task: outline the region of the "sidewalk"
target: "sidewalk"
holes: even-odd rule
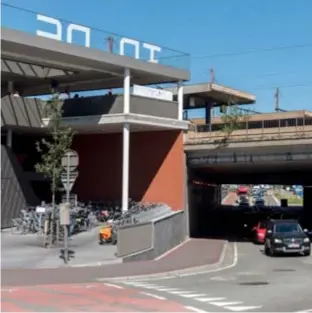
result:
[[[192,267],[203,266],[216,263],[218,262],[222,253],[224,242],[223,240],[202,239],[191,239],[177,249],[173,251],[157,261],[142,261],[118,264],[113,264],[97,267],[85,267],[81,268],[75,267],[69,267],[49,269],[5,269],[1,271],[2,286],[18,286],[35,285],[52,284],[85,283],[91,282],[100,277],[105,278],[146,275],[185,269]]]
[[[234,205],[236,200],[237,200],[237,194],[235,192],[231,192],[223,199],[222,204],[223,205]]]

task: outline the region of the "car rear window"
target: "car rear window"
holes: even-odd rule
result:
[[[280,223],[275,225],[275,232],[282,233],[300,232],[301,230],[301,228],[299,224],[295,223]]]

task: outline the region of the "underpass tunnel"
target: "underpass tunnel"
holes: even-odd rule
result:
[[[242,210],[236,204],[232,205],[222,205],[222,200],[229,192],[221,187],[225,184],[252,185],[264,185],[268,184],[272,186],[277,185],[306,185],[312,177],[310,168],[296,172],[289,168],[288,171],[277,171],[256,167],[245,169],[241,167],[239,170],[227,169],[220,172],[216,166],[209,168],[193,168],[189,166],[188,173],[189,229],[190,237],[217,238],[243,241],[251,239],[252,228],[259,222],[267,219],[271,217],[276,218],[295,218],[312,230],[312,187],[304,186],[304,208],[297,207],[290,205],[286,208],[286,212],[281,213],[281,207],[272,196],[270,192],[264,196],[265,204],[267,208],[260,212],[252,211],[253,201],[250,201],[250,207]],[[233,190],[234,196],[237,190]]]
[[[303,203],[305,219],[308,227],[310,227],[312,230],[312,186],[304,186],[303,193]]]
[[[188,193],[189,221],[189,228],[190,237],[198,238],[199,237],[205,237],[207,234],[206,228],[207,230],[207,217],[209,220],[209,212],[215,209],[221,205],[222,193],[221,185],[219,185],[205,179],[199,175],[192,169],[188,169]]]

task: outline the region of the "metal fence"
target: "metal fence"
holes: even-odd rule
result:
[[[291,139],[296,138],[312,138],[312,117],[308,116],[298,118],[294,118],[265,120],[254,121],[246,119],[246,120],[236,125],[236,130],[229,132],[225,131],[226,124],[222,123],[213,123],[210,125],[196,125],[194,124],[190,125],[189,129],[185,137],[186,144],[195,144],[203,142],[212,142],[220,140],[233,141],[231,142],[243,141],[266,140]]]

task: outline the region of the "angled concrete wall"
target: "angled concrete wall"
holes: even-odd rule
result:
[[[1,144],[1,228],[10,227],[12,218],[17,217],[21,209],[23,209],[28,205],[36,205],[40,202],[35,195],[30,185],[30,182],[24,177],[22,168],[14,154],[11,149]]]
[[[146,223],[138,224],[124,227],[119,229],[118,234],[118,241],[117,248],[120,256],[123,257],[123,262],[150,260],[154,259],[178,245],[187,239],[187,233],[185,215],[185,211],[179,211],[159,218]]]

